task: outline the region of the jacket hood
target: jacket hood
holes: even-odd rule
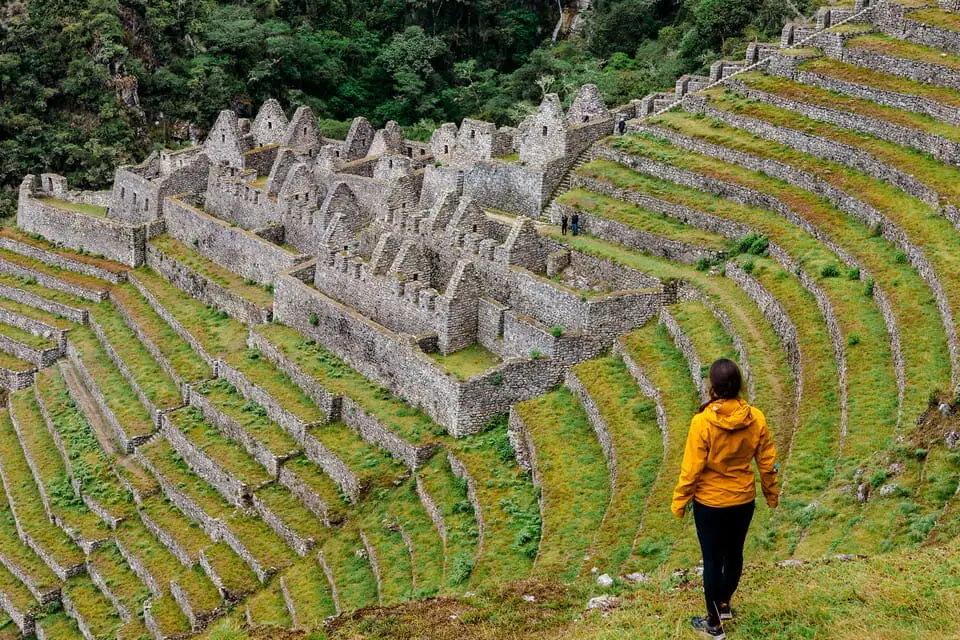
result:
[[[748,427],[754,420],[751,406],[741,399],[721,399],[709,403],[702,413],[709,423],[720,428],[732,431]]]

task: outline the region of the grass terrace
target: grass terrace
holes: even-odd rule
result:
[[[0,368],[7,369],[16,372],[32,371],[36,369],[35,364],[19,359],[4,352],[0,351]]]
[[[384,505],[384,526],[401,528],[410,539],[413,551],[411,598],[418,599],[436,595],[443,585],[444,562],[444,544],[416,492],[416,483],[411,479],[398,488]],[[464,506],[472,515],[472,506],[468,503]]]
[[[161,235],[150,240],[150,244],[164,254],[171,257],[206,279],[261,307],[271,307],[273,303],[273,295],[267,288],[259,286],[212,261],[168,235]]]
[[[439,352],[429,353],[430,357],[434,360],[445,370],[454,375],[460,380],[466,380],[484,373],[502,362],[501,358],[488,350],[478,342],[470,346],[455,352],[445,355]]]
[[[43,630],[47,637],[66,640],[85,640],[74,620],[68,616],[62,609],[45,615],[37,621],[37,627]],[[19,634],[14,637],[20,638]]]
[[[454,475],[446,456],[437,454],[419,472],[419,477],[425,491],[436,503],[443,518],[446,529],[446,542],[441,556],[444,588],[449,589],[459,587],[466,582],[474,568],[476,556],[478,552],[479,533],[476,515],[473,506],[468,499],[467,484],[465,480]]]
[[[655,403],[643,394],[621,358],[607,356],[582,363],[574,368],[575,373],[596,405],[611,437],[614,454],[618,464],[618,473],[603,520],[596,530],[589,553],[591,566],[597,566],[600,572],[614,574],[627,560],[631,554],[632,537],[623,533],[634,530],[647,508],[659,508],[660,505],[648,505],[648,499],[662,461],[663,451],[663,436],[657,422]]]
[[[246,604],[249,616],[256,625],[265,625],[288,628],[293,625],[280,587],[279,580],[275,580],[268,586],[258,592],[249,599]]]
[[[194,389],[203,395],[217,408],[230,418],[242,425],[245,431],[258,441],[263,443],[271,452],[278,456],[283,456],[299,450],[298,443],[277,424],[266,417],[266,411],[260,404],[244,399],[230,383],[222,379],[217,379],[195,385]]]
[[[863,99],[842,95],[816,87],[790,81],[780,77],[771,76],[758,72],[747,72],[737,76],[747,87],[794,101],[810,104],[838,111],[845,111],[868,117],[933,135],[937,135],[955,142],[960,141],[960,127],[943,122],[927,115],[885,106]],[[714,89],[707,92],[709,94],[723,91],[723,89]]]
[[[353,525],[347,525],[330,538],[323,547],[322,552],[325,561],[332,572],[337,589],[341,606],[344,611],[348,611],[378,604],[378,596],[376,580],[368,557],[358,532]]]
[[[712,362],[721,358],[726,358],[737,362],[739,358],[730,335],[710,309],[700,301],[690,301],[671,306],[669,310],[691,341],[702,366],[709,367]],[[702,378],[707,379],[709,371],[705,370],[700,372]]]
[[[286,409],[305,423],[321,422],[326,416],[315,403],[292,380],[287,374],[277,368],[256,349],[246,349],[243,353],[229,354],[226,358],[229,364],[241,371],[249,379],[263,388]]]
[[[59,345],[53,340],[32,334],[13,325],[0,322],[0,334],[29,347],[36,350],[43,350],[56,347]]]
[[[0,307],[7,310],[18,314],[47,324],[57,329],[70,329],[76,325],[72,322],[58,315],[46,312],[31,306],[12,300],[0,297]]]
[[[109,303],[103,303],[90,309],[92,317],[102,330],[108,342],[126,366],[142,391],[157,409],[168,409],[179,405],[183,402],[179,387],[139,340],[114,307]]]
[[[187,342],[182,339],[152,308],[147,301],[133,285],[125,283],[114,287],[111,291],[111,297],[115,304],[122,307],[137,325],[150,338],[173,369],[182,380],[189,383],[213,377],[212,371]]]
[[[52,301],[59,302],[76,309],[82,309],[88,306],[90,302],[70,294],[38,285],[35,280],[4,274],[0,274],[0,284],[2,284],[29,292]]]
[[[716,234],[691,227],[663,214],[652,212],[631,204],[590,191],[578,188],[564,193],[557,200],[588,214],[617,221],[631,228],[680,242],[696,245],[716,251],[725,251],[730,249],[730,241]],[[595,161],[602,164],[605,161]]]
[[[576,578],[589,551],[595,533],[602,523],[609,501],[611,492],[607,465],[599,442],[584,409],[569,390],[563,388],[516,405],[515,410],[526,426],[536,451],[536,463],[541,479],[543,526],[534,569],[544,575],[554,576],[565,582]]]
[[[76,202],[71,202],[56,198],[48,197],[38,197],[37,200],[44,204],[61,210],[84,214],[97,217],[105,218],[107,213],[107,208],[100,206],[91,204]]]
[[[309,434],[347,465],[350,470],[358,476],[363,486],[368,487],[384,484],[389,484],[404,474],[406,467],[391,457],[384,451],[368,443],[355,432],[340,421],[318,425],[310,430]]]
[[[108,406],[114,414],[128,437],[133,437],[152,434],[156,431],[155,424],[147,409],[141,404],[134,390],[108,357],[93,332],[87,327],[78,327],[70,333],[70,342],[75,347],[84,366],[99,388]]]
[[[188,569],[181,564],[158,539],[154,537],[138,518],[125,521],[118,526],[116,533],[117,540],[127,553],[137,558],[165,592],[170,582],[175,580],[187,596],[191,606],[197,613],[211,611],[220,604],[220,596],[216,589],[199,567]],[[179,607],[175,605],[175,610],[164,610],[163,629],[179,629],[183,619],[183,614]],[[156,618],[158,614],[155,608],[153,612]]]
[[[334,481],[313,462],[302,456],[289,460],[284,464],[284,468],[292,473],[313,492],[321,498],[326,506],[329,518],[333,522],[340,522],[345,516],[345,510],[346,504],[344,495]]]
[[[87,541],[99,540],[107,536],[108,526],[94,515],[80,499],[71,485],[68,471],[47,428],[32,387],[10,395],[10,409],[19,426],[24,446],[22,453],[29,456],[42,484],[41,490],[48,499],[51,511],[67,526],[76,531]],[[19,452],[19,442],[15,441],[4,441],[4,446],[15,446]],[[19,516],[22,507],[21,500],[13,499]]]
[[[30,269],[57,279],[63,282],[92,291],[103,291],[111,288],[108,282],[50,265],[41,261],[4,249],[0,249],[0,259],[19,266]]]
[[[290,594],[299,622],[307,628],[320,628],[327,617],[336,614],[332,593],[326,576],[314,557],[307,561],[302,561],[293,566],[283,575],[284,581]]]
[[[936,8],[927,7],[908,13],[906,18],[927,24],[938,28],[956,32],[960,32],[960,17],[957,13]]]
[[[114,636],[123,622],[118,613],[106,597],[93,583],[89,576],[84,575],[70,578],[63,587],[64,595],[68,596],[79,616],[85,621],[95,638],[105,638]]]
[[[918,62],[941,66],[960,71],[960,56],[953,54],[945,53],[940,50],[878,33],[873,33],[849,39],[845,43],[845,47],[865,50]]]
[[[114,474],[110,458],[105,454],[86,419],[74,404],[60,371],[54,367],[38,372],[36,390],[51,419],[51,425],[59,435],[65,447],[74,480],[78,483],[83,493],[90,496],[106,508],[121,514],[130,509],[131,497],[128,491],[122,487]]]
[[[256,497],[300,537],[305,539],[312,538],[320,543],[326,535],[326,530],[324,526],[315,515],[300,504],[295,496],[282,486],[275,484],[256,491]]]
[[[294,329],[274,323],[256,326],[255,330],[281,350],[285,356],[298,365],[303,371],[331,393],[349,397],[367,412],[375,416],[400,437],[417,444],[424,444],[435,440],[446,433],[445,429],[437,424],[420,410],[411,406],[357,372],[341,360],[312,340],[305,337]]]
[[[649,502],[654,508],[645,510],[643,518],[638,522],[631,555],[624,569],[648,571],[661,565],[669,555],[682,528],[681,524],[668,509],[679,470],[690,419],[699,405],[699,393],[693,386],[683,354],[675,347],[664,325],[651,322],[621,339],[627,353],[643,371],[659,391],[668,425],[666,445],[659,474],[650,489]]]
[[[803,62],[799,66],[800,70],[819,74],[840,80],[864,85],[878,89],[907,95],[916,96],[951,106],[960,108],[960,92],[953,90],[875,71],[864,67],[860,67],[831,58],[822,57]]]
[[[41,592],[52,590],[59,587],[57,578],[39,556],[26,546],[19,537],[13,515],[5,492],[0,491],[0,547],[5,557],[24,573],[31,577]]]
[[[35,234],[28,234],[12,226],[1,226],[0,231],[0,237],[4,237],[75,261],[85,263],[113,273],[123,273],[129,270],[128,266],[100,257],[96,257],[86,253],[82,253],[63,247],[59,247],[48,242]]]
[[[953,311],[955,327],[960,326],[960,294],[954,275],[960,272],[960,263],[954,249],[960,237],[950,222],[931,207],[891,185],[846,167],[787,148],[777,143],[765,140],[725,125],[715,126],[700,118],[683,114],[669,114],[661,123],[696,138],[788,164],[818,177],[867,203],[886,215],[903,230],[911,241],[920,246],[943,282],[945,291]],[[909,341],[902,346],[907,365],[914,364],[906,373],[914,386],[912,397],[915,403],[907,407],[908,413],[916,413],[922,410],[925,389],[936,388],[940,382],[930,376],[930,372],[923,364],[925,359],[918,351],[931,347],[930,343]],[[913,314],[904,315],[908,307],[895,307],[901,314],[900,322],[903,327],[910,327]],[[873,442],[869,448],[855,453],[863,456],[882,447]]]
[[[169,637],[175,637],[179,634],[185,636],[191,634],[191,625],[179,605],[169,593],[165,593],[162,597],[156,599],[151,602],[151,614],[163,634]]]
[[[40,611],[40,605],[22,582],[12,574],[4,567],[0,565],[0,594],[8,601],[22,611]]]
[[[541,521],[537,500],[538,492],[533,486],[530,476],[517,466],[506,430],[506,416],[491,422],[484,432],[450,443],[449,448],[475,481],[477,497],[482,512],[485,529],[483,549],[477,560],[477,565],[470,574],[470,585],[492,584],[508,576],[526,575],[530,571],[540,539]]]
[[[151,594],[149,590],[132,571],[114,543],[110,543],[100,547],[92,552],[88,559],[88,563],[104,580],[111,592],[132,615],[136,615],[142,608],[144,601],[150,598]]]
[[[399,531],[385,526],[382,519],[382,511],[372,512],[359,525],[376,557],[381,578],[380,597],[383,604],[394,604],[411,599],[413,595],[413,565],[414,559]],[[391,495],[397,493],[397,489],[385,490],[382,496],[377,496],[376,503],[381,506],[384,500],[389,501]]]
[[[220,433],[215,426],[205,421],[200,410],[194,407],[186,407],[166,414],[173,426],[183,434],[194,446],[212,459],[222,469],[232,477],[254,489],[271,481],[272,477],[256,460],[236,443]]]
[[[199,525],[185,516],[161,495],[154,495],[143,502],[139,507],[140,513],[148,518],[179,544],[194,559],[198,558],[200,550],[208,547],[212,543]]]
[[[172,448],[166,440],[154,439],[139,449],[150,461],[154,468],[197,504],[208,516],[220,519],[241,541],[263,567],[274,567],[281,570],[291,565],[295,556],[282,540],[260,519],[246,514],[242,511],[236,510],[215,490],[201,478],[190,470],[188,466]]]
[[[228,593],[241,595],[253,593],[261,586],[254,573],[240,556],[223,541],[206,547],[203,552],[207,560],[222,581]]]

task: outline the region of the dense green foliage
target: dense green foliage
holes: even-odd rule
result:
[[[378,124],[393,118],[406,127],[410,137],[426,138],[437,123],[471,115],[500,123],[515,123],[549,90],[569,100],[574,89],[585,82],[596,82],[612,105],[670,85],[678,74],[699,70],[719,55],[737,53],[747,39],[775,34],[788,10],[787,0],[595,0],[584,34],[552,44],[551,35],[559,13],[554,0],[318,0],[6,0],[0,4],[0,186],[4,187],[0,208],[10,212],[16,186],[26,172],[46,170],[64,173],[77,188],[107,185],[116,164],[141,159],[153,146],[178,144],[211,124],[220,109],[230,107],[247,116],[267,97],[276,97],[286,106],[308,104],[330,136],[344,133],[343,121],[362,113]]]

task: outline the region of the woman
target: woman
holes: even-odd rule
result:
[[[692,618],[693,628],[711,638],[725,639],[722,621],[732,619],[730,601],[738,585],[742,570],[745,537],[754,511],[755,477],[750,463],[755,458],[760,472],[762,491],[770,508],[776,508],[778,501],[776,450],[763,413],[740,398],[742,376],[736,364],[727,358],[713,363],[709,370],[710,398],[692,419],[687,439],[678,483],[674,492],[671,510],[678,517],[683,518],[689,501],[693,501],[694,518],[703,558],[703,577],[707,616]]]

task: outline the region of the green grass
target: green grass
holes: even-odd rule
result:
[[[49,638],[54,638],[68,640],[83,640],[84,637],[77,626],[75,621],[71,618],[62,610],[59,610],[54,613],[45,615],[37,622],[37,626],[43,629]]]
[[[0,352],[0,368],[2,368],[17,372],[31,371],[36,369],[34,364],[17,358],[3,352]]]
[[[383,506],[385,510],[384,518],[387,523],[401,527],[410,539],[413,548],[414,558],[412,569],[412,598],[418,599],[436,595],[442,587],[444,567],[444,544],[416,492],[416,484],[412,479],[398,489]],[[472,514],[472,508],[467,502],[468,514]]]
[[[446,355],[437,352],[429,354],[441,367],[461,380],[467,380],[485,372],[501,363],[501,358],[478,343],[476,343],[468,347]]]
[[[568,581],[576,577],[589,551],[594,534],[602,522],[610,497],[609,475],[603,452],[584,409],[568,389],[560,389],[517,405],[515,409],[527,428],[537,453],[536,462],[542,483],[543,524],[539,549],[535,564],[536,571],[544,575],[558,576],[561,580]]]
[[[633,541],[631,536],[623,533],[633,530],[642,519],[652,485],[656,479],[663,455],[663,438],[657,422],[655,403],[643,395],[622,359],[609,356],[584,362],[574,368],[575,373],[598,408],[610,435],[618,468],[617,480],[611,489],[610,501],[602,522],[595,533],[586,567],[597,567],[600,573],[615,574],[629,558]]]
[[[185,516],[161,495],[158,494],[150,497],[139,506],[141,515],[148,518],[181,546],[195,560],[199,555],[200,550],[209,546],[211,542],[199,525]]]
[[[381,578],[380,596],[383,604],[387,605],[409,600],[413,593],[413,574],[412,557],[400,533],[386,528],[375,517],[364,524],[362,530],[376,557]]]
[[[633,541],[632,553],[624,569],[648,571],[654,569],[666,560],[681,531],[681,522],[672,515],[668,508],[677,476],[690,419],[699,405],[699,393],[693,386],[685,360],[670,338],[664,326],[652,322],[620,339],[627,353],[641,368],[650,380],[659,390],[668,425],[667,444],[659,474],[651,488],[648,508],[634,530],[637,534]]]
[[[845,47],[863,49],[873,52],[944,67],[960,71],[960,56],[943,52],[937,49],[894,38],[886,35],[875,33],[856,37],[845,42]]]
[[[10,409],[19,427],[24,445],[24,452],[29,454],[42,484],[42,489],[49,501],[51,511],[67,526],[89,541],[99,540],[107,536],[107,526],[90,511],[75,492],[71,484],[67,469],[48,430],[32,387],[18,392],[10,396]],[[20,500],[14,500],[18,513],[22,505]],[[20,447],[16,441],[4,444]]]
[[[814,105],[838,111],[846,111],[933,135],[937,135],[955,142],[960,141],[960,127],[943,122],[927,115],[880,105],[871,101],[839,94],[816,87],[789,81],[779,77],[769,76],[759,72],[749,72],[738,75],[738,79],[750,88],[791,100]]]
[[[280,571],[291,565],[295,555],[277,535],[260,519],[249,515],[241,510],[237,510],[199,476],[192,472],[165,440],[155,439],[137,450],[149,459],[152,465],[198,505],[209,517],[220,518],[263,567],[275,567]]]
[[[177,603],[170,594],[165,594],[152,602],[151,613],[162,633],[168,636],[174,637],[178,634],[190,634],[191,628],[188,620]]]
[[[276,456],[285,456],[300,449],[296,441],[277,424],[266,417],[264,407],[247,400],[226,380],[218,379],[196,385],[194,389],[201,394],[228,417],[238,422],[251,437],[262,443]]]
[[[405,467],[382,450],[366,442],[359,434],[340,421],[318,425],[307,432],[346,464],[351,471],[357,475],[363,487],[368,487],[379,484],[389,484],[397,477],[403,475]]]
[[[247,601],[250,617],[256,625],[267,625],[281,627],[290,627],[292,623],[280,587],[279,580],[274,580],[271,584],[254,595]]]
[[[335,523],[344,517],[344,509],[346,505],[343,494],[333,480],[318,467],[315,463],[304,457],[298,457],[285,462],[284,467],[295,475],[298,479],[322,499],[327,508],[328,517]]]
[[[322,550],[324,558],[332,572],[343,611],[350,611],[378,603],[376,579],[359,535],[354,527],[349,525],[341,529],[327,541]]]
[[[61,199],[49,197],[35,198],[42,204],[66,211],[74,212],[102,218],[106,218],[107,208],[90,204],[75,202],[69,202]]]
[[[287,571],[283,576],[286,585],[291,597],[300,624],[308,628],[321,628],[326,617],[335,615],[335,608],[328,580],[316,560],[312,557],[308,562],[301,561]]]
[[[290,378],[287,374],[277,368],[256,349],[245,349],[242,353],[228,354],[226,358],[230,364],[247,376],[250,380],[269,392],[272,397],[285,408],[305,423],[317,422],[324,419],[325,415],[317,406]]]
[[[680,242],[692,244],[719,251],[727,251],[730,247],[730,242],[721,236],[685,225],[678,221],[663,214],[652,212],[637,206],[587,190],[579,188],[566,192],[558,198],[559,202],[573,207],[587,214],[613,220],[635,229]]]
[[[125,322],[115,307],[108,302],[90,308],[91,317],[102,330],[107,341],[121,359],[144,394],[157,409],[168,409],[179,405],[183,402],[180,390],[176,383],[154,358]]]
[[[305,337],[294,329],[274,323],[259,326],[254,329],[282,351],[284,355],[300,367],[303,371],[331,393],[350,397],[363,409],[376,417],[395,433],[408,441],[419,444],[427,443],[446,433],[445,429],[437,424],[420,410],[411,406],[355,371],[338,358],[312,340]]]
[[[112,411],[128,437],[148,435],[155,432],[155,423],[147,410],[140,402],[134,390],[108,357],[93,332],[88,327],[79,327],[71,331],[69,338],[71,344],[75,347],[84,366],[104,396],[107,405]]]
[[[960,17],[956,13],[935,8],[925,8],[909,12],[906,17],[932,26],[956,32],[960,32]]]
[[[449,448],[476,481],[477,498],[482,510],[485,527],[484,547],[470,575],[470,585],[491,584],[508,578],[515,579],[524,576],[530,571],[540,536],[541,524],[536,491],[528,474],[523,472],[516,464],[506,431],[506,417],[491,423],[484,432],[450,443]],[[458,567],[454,558],[454,573]]]
[[[930,100],[936,101],[949,106],[960,107],[960,92],[946,88],[878,72],[868,68],[860,67],[831,58],[823,57],[802,62],[799,66],[800,70],[815,73],[845,81],[864,85],[886,91],[921,97]]]
[[[39,604],[27,588],[12,574],[4,567],[0,566],[0,592],[13,604],[22,611],[35,611],[40,609]]]
[[[164,254],[171,257],[206,279],[261,307],[271,307],[273,303],[273,295],[263,287],[252,284],[247,280],[231,271],[212,261],[170,236],[163,235],[151,239],[150,243]]]
[[[194,407],[188,407],[166,414],[172,425],[180,432],[198,449],[208,456],[229,475],[253,489],[269,482],[271,477],[259,462],[237,444],[219,432],[216,427],[205,420],[200,410]]]
[[[700,301],[692,301],[678,304],[670,307],[670,312],[690,340],[703,367],[709,367],[716,359],[725,358],[738,362],[739,358],[734,346],[733,339],[710,309]],[[708,370],[701,371],[701,377],[707,379]]]
[[[118,629],[123,623],[118,614],[108,599],[102,594],[89,577],[84,575],[71,578],[67,581],[63,589],[64,594],[68,596],[80,616],[86,623],[95,637],[100,638],[113,637]]]
[[[132,571],[120,554],[115,544],[111,543],[102,546],[91,553],[88,562],[104,580],[110,591],[131,614],[135,616],[142,608],[143,604],[151,595],[149,590]]]
[[[0,547],[8,561],[12,563],[31,578],[41,592],[45,592],[59,587],[58,579],[40,557],[27,547],[19,537],[11,510],[5,492],[0,491]]]
[[[444,520],[447,536],[441,559],[441,571],[443,575],[443,583],[446,589],[453,589],[461,586],[469,577],[473,569],[479,539],[478,526],[474,508],[468,499],[466,482],[453,474],[446,456],[438,454],[418,471],[420,480],[427,494],[434,500]],[[429,533],[425,532],[421,534],[430,537]]]
[[[63,378],[57,369],[51,368],[37,373],[37,391],[50,417],[53,427],[59,435],[67,452],[74,481],[80,486],[82,492],[96,500],[101,506],[121,516],[130,509],[131,497],[128,491],[122,487],[114,475],[110,457],[105,454],[85,417],[74,404]]]
[[[301,505],[293,495],[285,488],[279,485],[272,485],[256,492],[256,497],[298,535],[305,539],[313,538],[320,541],[325,535],[324,527],[314,514]]]
[[[185,382],[194,382],[212,377],[212,371],[185,341],[152,309],[147,301],[132,284],[122,284],[111,289],[111,296],[115,304],[122,307],[137,325],[156,346],[178,376]]]
[[[208,545],[204,550],[204,554],[207,560],[221,580],[228,593],[237,596],[252,594],[262,586],[253,572],[240,556],[224,542]]]

